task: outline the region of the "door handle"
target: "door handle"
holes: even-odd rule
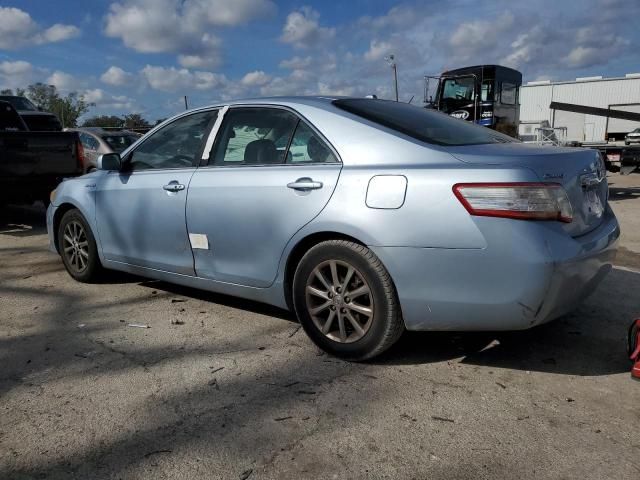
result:
[[[173,181],[168,184],[163,186],[163,189],[170,192],[177,192],[181,191],[185,189],[185,185],[177,183],[177,181]]]
[[[303,191],[313,190],[322,188],[323,186],[322,182],[317,182],[308,177],[298,178],[295,182],[288,183],[287,187],[291,189]]]

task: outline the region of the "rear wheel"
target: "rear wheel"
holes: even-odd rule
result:
[[[294,277],[294,306],[301,324],[312,340],[322,349],[336,356],[355,361],[369,359],[381,353],[397,341],[404,329],[394,287],[389,274],[375,254],[364,246],[344,240],[333,240],[320,243],[309,250],[301,260]]]
[[[58,228],[58,248],[64,264],[69,274],[75,279],[82,282],[91,282],[97,280],[102,272],[102,266],[98,255],[96,243],[94,237],[88,224],[78,209],[72,209],[65,213],[62,218]]]

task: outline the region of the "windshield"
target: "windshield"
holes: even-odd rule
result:
[[[440,112],[411,105],[392,101],[369,99],[345,99],[333,101],[334,105],[346,111],[383,126],[416,139],[427,143],[448,146],[460,146],[465,145],[516,142],[513,138],[489,129],[472,124],[463,120],[456,119]]]
[[[445,100],[449,99],[473,101],[475,97],[474,81],[474,77],[460,77],[462,78],[449,79],[445,79],[443,83],[442,95],[442,99]]]
[[[109,146],[115,153],[120,153],[134,143],[137,139],[139,138],[133,135],[107,135],[101,137]]]
[[[31,101],[24,97],[12,96],[0,96],[0,100],[6,101],[10,103],[16,110],[29,111],[37,111],[37,108]]]

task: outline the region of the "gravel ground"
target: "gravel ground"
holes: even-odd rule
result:
[[[311,344],[290,314],[259,304],[123,275],[114,275],[98,286],[72,282],[57,256],[47,251],[42,208],[7,208],[0,224],[0,478],[159,479],[443,478],[458,479],[505,478],[640,479],[640,383],[631,381],[625,351],[627,326],[640,312],[640,175],[611,176],[612,199],[623,229],[618,265],[589,300],[573,314],[531,331],[502,334],[406,334],[392,350],[366,365],[346,363],[321,353]],[[129,323],[146,324],[148,329],[129,327]]]

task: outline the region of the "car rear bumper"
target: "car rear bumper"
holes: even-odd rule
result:
[[[554,222],[527,222],[488,218],[478,219],[478,223],[486,238],[488,247],[483,249],[458,249],[391,247],[371,247],[388,269],[395,283],[407,329],[451,331],[512,330],[526,329],[552,320],[571,311],[592,292],[612,267],[620,231],[618,222],[608,206],[603,221],[597,229],[583,236],[571,238]]]

